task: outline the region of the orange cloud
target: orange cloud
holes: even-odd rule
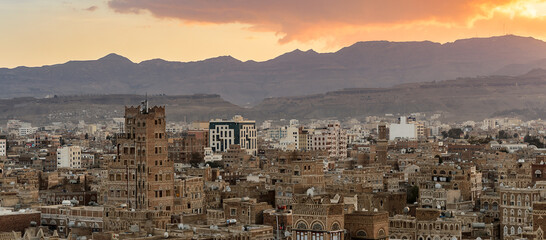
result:
[[[147,11],[160,18],[170,18],[179,19],[186,22],[222,24],[229,23],[239,23],[248,24],[251,30],[276,32],[281,43],[293,41],[307,42],[319,39],[325,39],[333,44],[349,41],[354,38],[366,39],[366,36],[396,36],[406,32],[411,35],[415,33],[427,35],[436,33],[436,39],[443,34],[451,35],[466,32],[467,35],[479,26],[485,26],[498,28],[499,24],[512,23],[515,19],[519,22],[543,23],[542,16],[537,16],[536,8],[545,1],[529,0],[467,0],[449,1],[427,0],[395,0],[387,1],[353,0],[338,1],[322,0],[283,0],[267,1],[245,0],[217,0],[109,0],[109,7],[120,13],[136,13]],[[496,21],[506,21],[501,23]]]

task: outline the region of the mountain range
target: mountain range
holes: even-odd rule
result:
[[[122,56],[111,54],[97,60],[83,61],[72,61],[62,64],[38,67],[0,68],[0,93],[3,98],[58,96],[89,94],[164,94],[169,95],[216,94],[231,103],[256,109],[266,106],[272,107],[271,102],[298,96],[322,96],[327,97],[352,91],[343,89],[364,89],[382,88],[402,90],[407,83],[427,82],[461,78],[468,78],[470,82],[485,76],[503,75],[508,76],[517,76],[522,75],[536,68],[546,68],[546,42],[532,38],[508,35],[499,37],[466,39],[444,44],[429,42],[394,42],[382,41],[360,42],[331,53],[318,53],[312,50],[304,51],[296,50],[263,62],[249,61],[243,62],[229,56],[225,56],[194,62],[173,62],[157,59],[135,63]],[[274,109],[280,110],[280,106]]]

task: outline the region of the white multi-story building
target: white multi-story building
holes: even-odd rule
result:
[[[209,122],[209,145],[214,152],[223,152],[228,150],[230,145],[238,145],[243,149],[245,149],[248,154],[256,156],[257,152],[257,139],[256,124],[254,120],[245,120],[242,116],[237,115],[233,119],[229,120],[216,119]]]
[[[389,130],[389,140],[402,139],[417,139],[417,134],[416,125],[413,123],[407,123],[407,118],[405,117],[401,117],[400,119],[400,123],[398,124],[391,124]]]
[[[507,143],[501,144],[495,141],[494,141],[490,143],[490,145],[491,149],[496,150],[506,149],[509,153],[513,153],[520,150],[526,149],[528,146],[528,144],[526,143]]]
[[[0,139],[0,157],[4,157],[6,156],[7,148],[6,139]]]
[[[498,124],[497,123],[497,119],[484,119],[483,122],[482,129],[486,130],[491,129],[492,129],[496,128]]]
[[[272,126],[271,120],[267,120],[263,122],[262,121],[261,128],[262,129],[270,129]]]
[[[29,126],[24,126],[26,127],[20,127],[18,130],[18,135],[21,136],[25,136],[33,134],[37,132],[37,128]]]
[[[339,158],[343,159],[347,157],[347,135],[346,130],[341,128],[340,124],[337,122],[328,125],[328,140],[330,144],[330,146],[328,150],[329,152],[330,157]]]
[[[328,151],[330,157],[337,158],[347,158],[347,134],[345,129],[342,129],[339,123],[331,123],[326,128],[316,129],[310,129],[307,138],[307,148],[310,150],[317,150]]]
[[[299,144],[299,132],[297,127],[292,126],[284,128],[286,129],[286,133],[285,137],[280,140],[280,143],[281,149],[286,150],[293,150],[300,149]]]
[[[204,158],[205,162],[212,162],[221,161],[222,159],[222,155],[220,154],[215,154],[210,147],[205,147],[204,150]]]
[[[289,121],[289,125],[292,126],[297,126],[295,127],[299,126],[299,120],[297,119],[292,119]]]
[[[313,151],[322,150],[327,150],[330,144],[328,141],[328,135],[326,129],[309,129],[309,132],[307,138],[307,145],[308,149]]]
[[[57,167],[60,168],[80,168],[82,167],[81,160],[81,148],[78,146],[62,146],[64,147],[59,147],[57,150]]]

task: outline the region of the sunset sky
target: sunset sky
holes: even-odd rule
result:
[[[238,59],[263,61],[297,48],[302,50],[313,49],[319,52],[330,52],[358,41],[377,40],[404,41],[416,41],[429,40],[443,43],[463,38],[495,36],[509,34],[528,36],[546,40],[546,1],[522,0],[459,0],[449,1],[427,0],[392,0],[388,1],[354,0],[335,1],[319,0],[276,0],[272,1],[250,0],[70,0],[0,0],[0,67],[37,66],[61,63],[71,60],[83,60],[96,59],[113,52],[127,57],[135,62],[156,58],[174,61],[192,61],[225,55],[230,55]]]

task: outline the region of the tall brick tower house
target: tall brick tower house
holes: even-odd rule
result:
[[[145,100],[141,106],[133,107],[125,107],[125,124],[123,133],[118,134],[116,145],[117,151],[117,157],[110,164],[108,169],[109,179],[106,205],[127,204],[128,208],[139,210],[153,210],[172,211],[174,195],[174,163],[168,160],[168,142],[166,134],[165,107],[157,106],[148,108],[148,104]]]
[[[387,143],[388,145],[387,137],[387,133],[386,124],[382,123],[378,125],[378,137],[376,150],[377,162],[381,163],[382,164],[386,164],[387,160]]]

